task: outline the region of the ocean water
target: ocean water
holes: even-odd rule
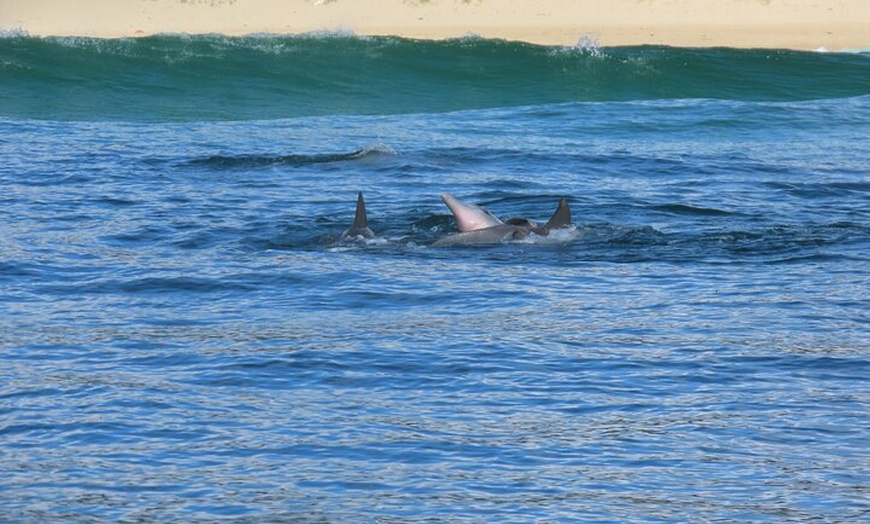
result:
[[[0,43],[0,521],[17,523],[174,522],[290,523],[859,522],[870,516],[870,54],[729,49],[548,47],[470,37],[440,42],[333,35],[229,37],[169,35],[136,39],[37,38],[7,33]],[[484,206],[497,215],[547,220],[562,195],[571,202],[573,226],[546,237],[486,246],[431,247],[456,228],[439,192]],[[336,242],[351,222],[358,190],[365,193],[374,240]]]

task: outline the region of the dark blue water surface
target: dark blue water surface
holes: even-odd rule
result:
[[[614,522],[858,522],[870,518],[870,99],[868,55],[651,48],[555,49],[475,39],[431,44],[391,39],[167,37],[127,41],[45,40],[12,35],[3,39],[0,125],[0,522],[159,522],[444,523]],[[561,195],[569,199],[575,225],[546,237],[491,246],[436,248],[431,243],[456,230],[440,192],[482,205],[497,215],[547,220]],[[337,243],[363,190],[376,240]],[[325,72],[320,80],[309,55],[347,56],[383,72]],[[205,60],[185,73],[166,57]],[[215,78],[223,59],[231,88]],[[291,75],[292,52],[308,57]],[[269,85],[268,56],[280,57]],[[249,98],[244,88],[245,66],[252,79]],[[270,118],[269,92],[279,100]],[[71,55],[49,62],[63,48]]]

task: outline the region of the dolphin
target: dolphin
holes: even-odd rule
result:
[[[361,237],[367,239],[374,238],[375,234],[368,226],[366,209],[362,191],[359,191],[358,196],[354,220],[351,226],[340,235],[339,242],[354,239]]]
[[[474,204],[462,202],[451,195],[443,192],[440,196],[443,202],[446,204],[453,214],[460,232],[467,232],[491,227],[503,224],[503,222],[486,210]]]
[[[511,218],[504,222],[479,206],[463,202],[444,192],[441,198],[454,215],[460,232],[438,240],[432,246],[439,247],[478,244],[491,244],[526,238],[531,232],[540,236],[547,236],[551,230],[569,227],[571,223],[571,216],[568,202],[565,197],[561,197],[555,212],[544,226],[539,226],[526,218]]]

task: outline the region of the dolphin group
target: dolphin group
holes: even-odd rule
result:
[[[555,211],[545,225],[540,226],[525,218],[512,218],[502,221],[484,209],[474,204],[463,202],[449,194],[443,193],[439,196],[451,211],[457,223],[459,231],[433,242],[432,247],[442,247],[462,245],[494,244],[526,238],[531,234],[547,237],[552,230],[571,227],[571,213],[566,197],[561,197]],[[357,239],[368,239],[375,238],[375,234],[368,226],[366,208],[362,191],[359,191],[353,223],[339,236],[339,242]]]
[[[568,202],[565,197],[560,198],[556,211],[544,226],[539,226],[525,218],[511,218],[503,222],[492,214],[477,205],[463,202],[444,192],[440,197],[453,214],[460,232],[440,239],[432,245],[436,247],[477,244],[491,244],[526,238],[531,234],[542,236],[548,236],[551,230],[569,227],[571,223],[571,216]]]

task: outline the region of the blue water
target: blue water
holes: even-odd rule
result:
[[[230,38],[173,36],[128,40],[42,39],[8,34],[0,46],[0,521],[20,523],[167,522],[436,523],[621,522],[862,522],[870,514],[870,55],[642,48],[553,48],[475,39],[431,43],[343,36]],[[550,236],[491,246],[436,248],[431,243],[456,229],[438,194],[445,191],[504,216],[547,220],[561,195],[571,202],[574,226]],[[365,193],[374,241],[335,242],[350,222],[359,190]]]

